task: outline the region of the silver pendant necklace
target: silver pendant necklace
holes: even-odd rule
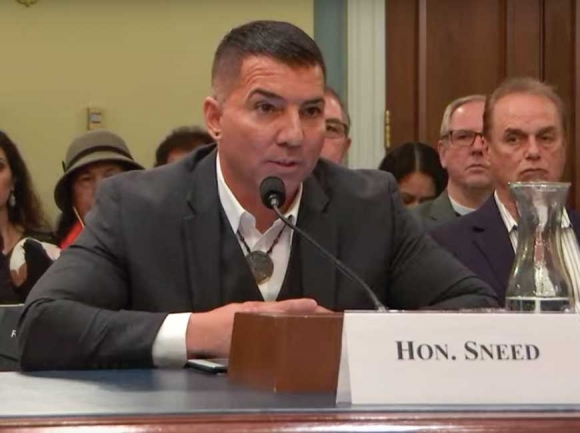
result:
[[[285,224],[277,235],[269,249],[265,252],[259,250],[251,251],[244,238],[238,229],[237,234],[247,252],[245,258],[258,285],[265,283],[272,277],[274,269],[274,264],[270,255],[274,247],[278,242],[286,227]]]

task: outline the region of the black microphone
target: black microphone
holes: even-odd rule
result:
[[[283,182],[279,177],[269,176],[262,181],[260,185],[260,192],[262,203],[267,207],[273,210],[282,221],[293,230],[298,233],[304,238],[329,260],[346,276],[357,283],[364,291],[371,300],[377,311],[384,312],[388,311],[386,307],[382,304],[376,295],[366,283],[338,259],[333,256],[318,243],[309,235],[294,224],[283,215],[279,208],[284,204],[286,197],[285,186]]]

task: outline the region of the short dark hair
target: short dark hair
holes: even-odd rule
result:
[[[448,179],[447,171],[441,165],[438,153],[430,146],[424,143],[418,142],[407,142],[395,147],[385,155],[379,166],[379,170],[386,171],[392,173],[398,183],[408,175],[418,171],[430,177],[435,185],[436,195],[440,194],[445,190]]]
[[[25,232],[29,231],[44,230],[48,229],[49,225],[40,200],[34,188],[32,180],[27,167],[15,143],[10,139],[6,133],[0,130],[0,147],[6,155],[7,161],[13,175],[15,206],[8,206],[8,216],[9,220],[12,224],[21,226]]]
[[[552,102],[556,108],[563,132],[566,133],[567,129],[567,116],[563,101],[551,86],[531,77],[516,77],[514,78],[509,78],[503,81],[486,100],[483,116],[483,134],[489,141],[492,125],[493,112],[498,101],[504,97],[513,94],[527,94],[542,97]]]
[[[351,126],[351,120],[350,115],[346,107],[346,106],[338,93],[330,86],[326,86],[325,90],[325,94],[328,94],[338,102],[341,108],[341,110],[347,126],[347,130],[346,133],[348,136]]]
[[[261,56],[271,58],[291,67],[307,67],[320,66],[326,78],[326,69],[322,53],[314,40],[302,30],[296,26],[286,22],[261,20],[263,21],[253,21],[233,29],[222,39],[215,53],[212,69],[212,82],[215,86],[217,78],[232,77],[238,77],[243,60],[250,56]]]
[[[202,145],[212,143],[215,141],[211,135],[205,130],[198,126],[184,126],[175,129],[161,142],[156,151],[155,158],[155,162],[154,166],[157,167],[166,164],[170,153],[176,150],[190,151]]]

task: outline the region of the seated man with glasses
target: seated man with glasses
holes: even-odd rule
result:
[[[493,190],[489,164],[483,153],[483,138],[482,133],[485,96],[481,95],[472,95],[452,101],[446,108],[443,117],[438,145],[438,149],[441,163],[448,173],[448,181],[446,190],[435,199],[419,206],[415,211],[425,225],[429,229],[448,221],[471,212],[479,207],[489,196]]]
[[[350,125],[350,117],[340,97],[336,91],[330,87],[326,87],[325,92],[325,108],[324,113],[326,128],[325,136],[321,152],[321,156],[338,164],[342,163],[351,143],[349,135]]]

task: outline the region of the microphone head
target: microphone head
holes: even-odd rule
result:
[[[279,177],[273,176],[269,176],[262,181],[260,185],[260,194],[262,202],[265,206],[271,209],[275,206],[280,207],[284,204],[286,197],[285,186],[283,182]]]

